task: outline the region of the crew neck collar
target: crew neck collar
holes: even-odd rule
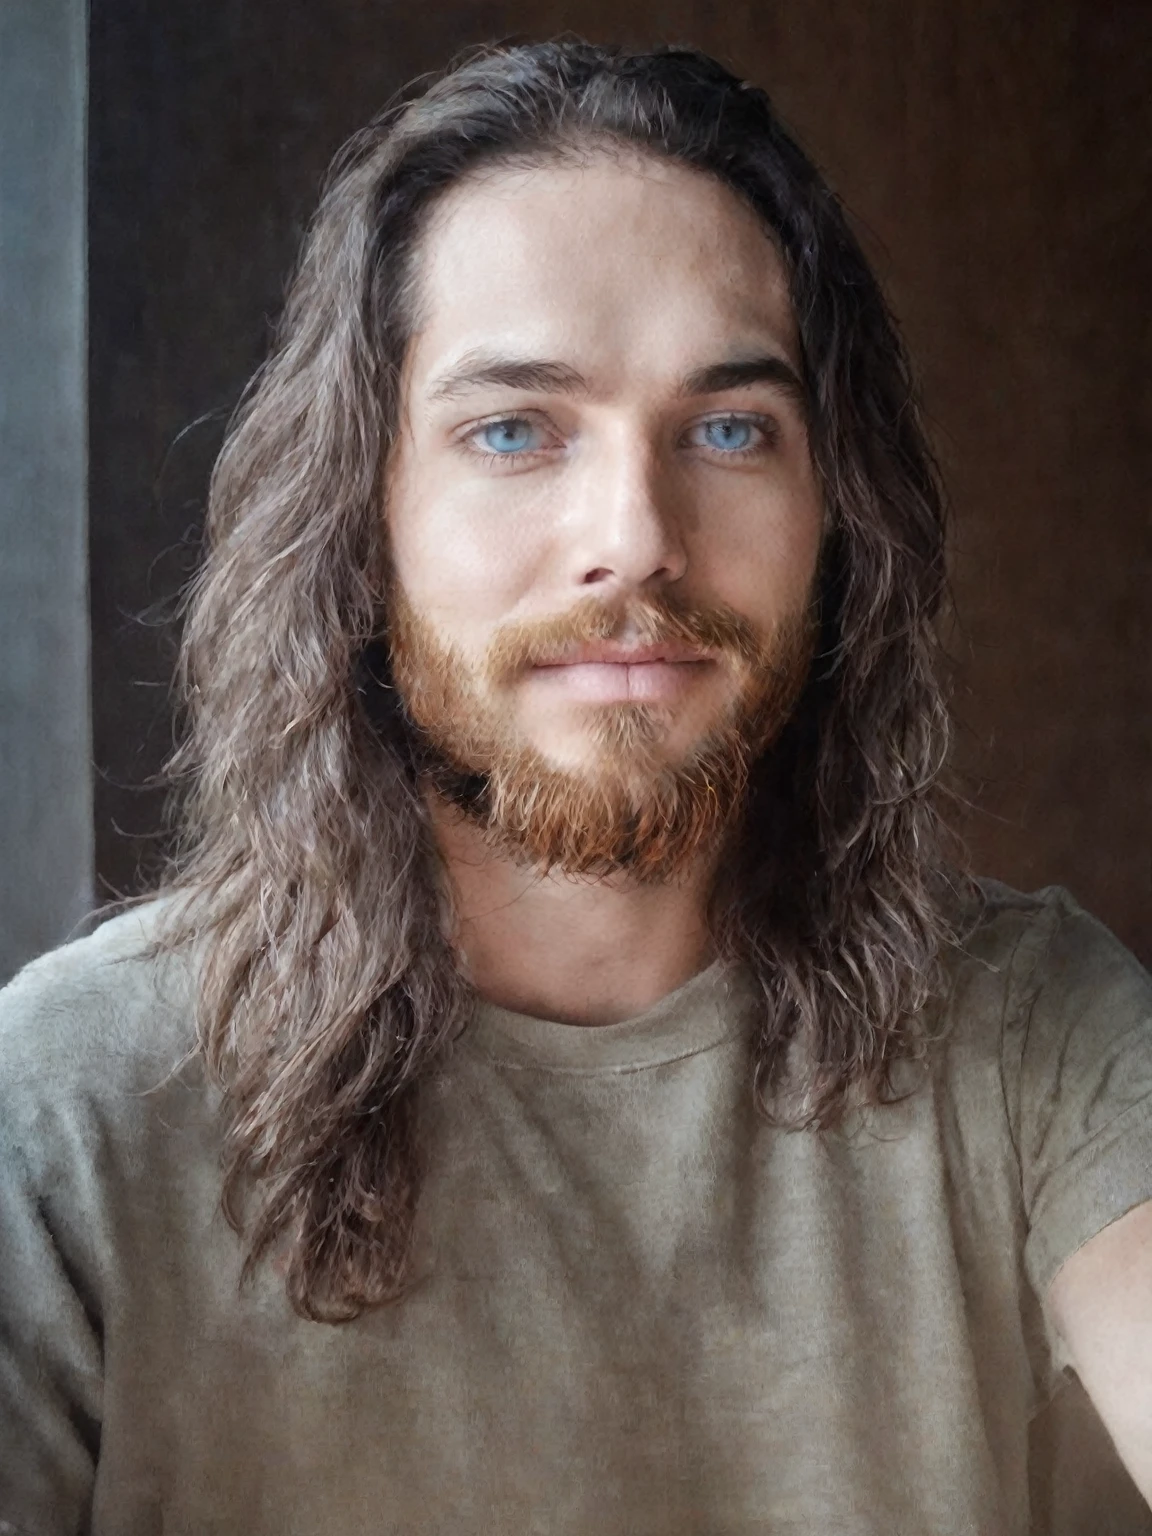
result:
[[[479,998],[464,1040],[490,1058],[507,1066],[584,1074],[641,1070],[696,1054],[747,1032],[756,994],[750,975],[734,962],[717,960],[639,1015],[612,1025],[576,1025],[541,1019],[508,1010]]]

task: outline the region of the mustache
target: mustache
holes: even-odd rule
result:
[[[490,683],[504,684],[531,667],[556,663],[575,645],[620,639],[625,635],[643,645],[676,643],[721,656],[750,667],[764,667],[773,650],[746,618],[724,605],[696,605],[663,593],[658,596],[635,596],[608,605],[600,598],[585,598],[563,613],[535,620],[523,620],[500,627],[488,646],[484,671]]]

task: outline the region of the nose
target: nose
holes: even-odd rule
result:
[[[660,459],[652,444],[631,431],[625,440],[603,444],[584,467],[579,493],[580,505],[574,523],[575,536],[571,552],[571,572],[576,584],[607,598],[619,592],[651,588],[680,580],[687,567],[687,550],[670,486],[662,482]]]

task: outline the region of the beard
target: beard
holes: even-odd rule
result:
[[[669,596],[634,597],[611,605],[590,597],[556,617],[499,628],[479,664],[442,639],[394,582],[389,601],[389,643],[392,677],[413,731],[418,773],[437,793],[480,826],[491,846],[542,871],[600,878],[621,872],[640,882],[671,881],[695,867],[702,856],[716,856],[740,822],[752,766],[771,744],[794,710],[810,669],[816,629],[813,605],[808,601],[763,636],[726,605],[693,606]],[[526,739],[514,716],[514,684],[535,666],[554,662],[576,645],[619,638],[625,632],[641,644],[686,644],[708,654],[729,676],[729,696],[697,741],[673,758],[668,746],[676,705],[629,701],[579,706],[590,757],[578,766],[561,766]]]

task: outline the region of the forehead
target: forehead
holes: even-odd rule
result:
[[[492,350],[562,358],[591,377],[599,371],[607,384],[624,373],[684,372],[720,356],[773,349],[798,364],[798,344],[784,265],[766,226],[738,196],[718,179],[680,164],[625,151],[526,167],[496,167],[471,177],[447,192],[432,214],[417,255],[416,326],[409,358],[413,385],[470,352]]]

